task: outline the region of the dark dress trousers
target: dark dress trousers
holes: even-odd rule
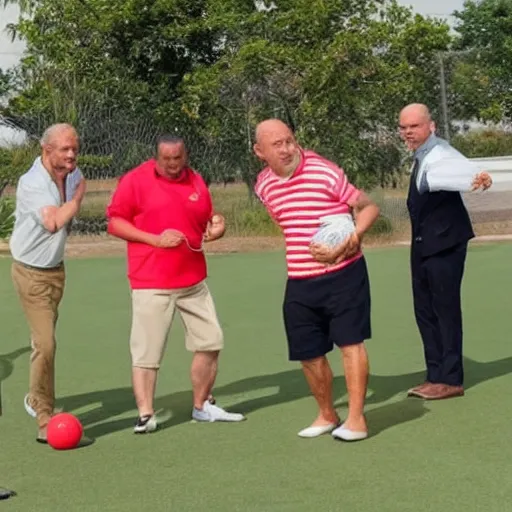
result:
[[[462,353],[463,339],[461,301],[461,286],[465,264],[468,242],[475,236],[469,215],[459,192],[418,192],[416,178],[419,166],[416,160],[410,183],[407,203],[412,229],[411,260],[412,287],[415,317],[423,342],[428,382],[460,386],[464,380]]]

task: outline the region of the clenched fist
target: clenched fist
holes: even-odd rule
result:
[[[223,216],[219,214],[215,214],[212,218],[208,224],[207,230],[203,239],[208,242],[216,240],[220,238],[224,235],[225,231],[225,220]]]
[[[480,189],[480,188],[485,191],[486,190],[492,185],[492,179],[488,172],[480,172],[475,178],[472,184],[472,190],[474,191]]]
[[[162,248],[169,248],[176,247],[181,244],[185,237],[182,232],[172,229],[167,229],[157,236],[156,246]]]

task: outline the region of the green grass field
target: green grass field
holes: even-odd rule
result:
[[[0,364],[3,414],[0,418],[0,486],[13,488],[19,495],[0,504],[1,511],[45,512],[78,511],[257,511],[452,512],[512,510],[512,495],[510,426],[512,377],[511,316],[512,245],[474,245],[469,252],[464,286],[466,397],[430,403],[405,398],[405,390],[423,380],[422,350],[412,314],[407,248],[367,251],[373,298],[373,339],[368,343],[371,365],[367,412],[372,437],[362,443],[344,444],[327,436],[309,441],[295,435],[312,420],[316,412],[298,365],[288,362],[280,312],[284,279],[284,261],[281,253],[216,256],[209,257],[211,287],[226,336],[215,394],[219,403],[249,416],[243,424],[191,424],[191,396],[188,372],[190,355],[185,351],[180,323],[173,329],[157,390],[159,408],[171,418],[154,434],[136,437],[131,431],[136,414],[131,390],[128,345],[130,307],[124,260],[116,258],[70,260],[67,265],[68,282],[59,320],[57,370],[58,405],[78,415],[95,444],[69,452],[58,452],[35,442],[36,426],[21,405],[28,381],[29,350],[27,329],[11,285],[9,259],[0,260],[2,302]],[[342,419],[346,409],[346,393],[337,352],[329,354],[335,370],[335,395]]]

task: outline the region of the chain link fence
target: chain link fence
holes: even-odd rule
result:
[[[177,126],[158,124],[152,119],[118,110],[99,109],[90,104],[74,105],[73,118],[81,137],[80,167],[88,180],[88,191],[80,214],[73,224],[72,234],[82,236],[104,236],[106,232],[105,210],[119,176],[153,155],[155,139],[162,133],[174,133],[184,137],[189,148],[191,165],[201,172],[210,186],[216,208],[227,216],[229,233],[238,236],[277,233],[271,221],[249,192],[260,165],[251,154],[251,126],[239,126],[241,135],[230,137],[231,123],[216,128],[222,136],[206,136],[190,128],[184,131]],[[496,184],[489,192],[465,195],[465,202],[479,234],[512,234],[512,157],[512,138],[510,127],[502,123],[495,124],[493,130],[465,119],[484,109],[484,101],[489,85],[481,76],[473,82],[471,94],[461,88],[461,77],[471,72],[474,55],[470,52],[439,54],[439,68],[431,70],[439,79],[439,103],[430,107],[435,114],[439,133],[469,157],[480,157],[479,167],[492,171]],[[406,205],[409,159],[394,127],[389,127],[381,134],[363,134],[376,140],[368,154],[368,167],[374,170],[374,186],[370,192],[380,206],[385,222],[382,226],[383,231],[393,231],[406,240],[408,233],[408,217]],[[22,132],[25,136],[24,144],[0,150],[0,189],[4,198],[13,198],[16,177],[29,168],[39,149],[38,141],[45,128],[55,120],[50,118],[20,116],[0,119],[0,130],[7,127]],[[347,163],[340,161],[342,167]]]

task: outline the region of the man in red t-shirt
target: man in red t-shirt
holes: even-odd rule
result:
[[[363,440],[368,436],[368,429],[364,415],[364,406],[369,369],[367,353],[364,342],[371,338],[371,302],[369,278],[365,259],[360,247],[361,238],[379,216],[379,209],[366,195],[351,184],[341,168],[312,151],[304,151],[298,144],[289,127],[279,120],[271,119],[259,123],[256,132],[255,154],[268,165],[258,176],[255,192],[284,233],[286,246],[287,280],[283,308],[283,313],[290,360],[300,361],[306,378],[319,407],[318,417],[310,426],[300,431],[298,436],[310,438],[329,433],[335,438],[347,441]],[[343,357],[349,404],[348,416],[341,426],[332,398],[332,371],[326,356],[335,345],[339,347]],[[354,231],[338,245],[312,243],[312,239],[323,224],[333,218],[351,219],[355,215]],[[339,223],[334,229],[343,231]]]
[[[214,214],[210,193],[202,177],[187,165],[187,152],[183,139],[171,136],[161,136],[156,143],[157,156],[125,174],[120,180],[107,209],[108,232],[128,242],[128,275],[132,297],[132,324],[130,342],[132,362],[132,379],[139,415],[134,431],[138,433],[153,432],[157,427],[153,404],[157,376],[175,311],[179,311],[185,327],[187,350],[194,352],[191,370],[194,402],[192,416],[196,421],[243,421],[244,415],[226,412],[211,401],[211,393],[216,376],[219,352],[223,347],[223,335],[210,292],[206,283],[207,273],[206,259],[202,247],[203,241],[213,241],[223,236],[225,229],[224,217]]]

